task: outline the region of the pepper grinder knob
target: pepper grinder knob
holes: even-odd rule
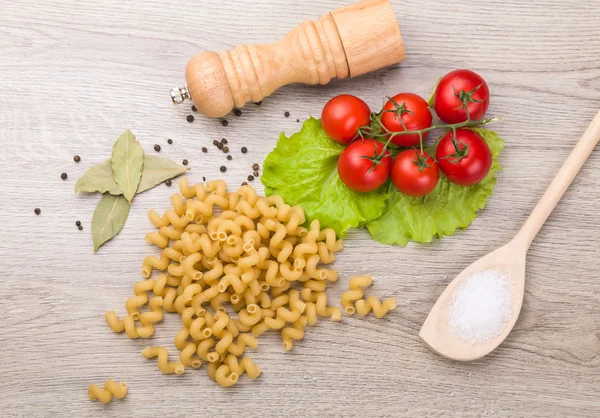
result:
[[[186,100],[191,100],[191,97],[188,90],[187,86],[183,87],[177,87],[170,90],[170,95],[173,103],[176,104],[180,104],[184,102]]]

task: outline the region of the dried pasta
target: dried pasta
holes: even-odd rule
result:
[[[397,304],[395,300],[390,298],[385,299],[381,303],[378,298],[374,296],[371,296],[365,300],[361,299],[356,302],[356,312],[360,315],[366,315],[372,311],[377,318],[381,318],[388,312],[396,308]]]
[[[109,328],[132,338],[147,338],[153,335],[165,312],[177,312],[181,317],[182,327],[173,340],[179,352],[179,361],[169,361],[169,355],[165,347],[148,347],[141,352],[145,358],[158,357],[158,369],[164,373],[183,374],[186,367],[198,368],[205,364],[209,377],[225,388],[235,385],[244,374],[253,380],[263,373],[246,353],[258,347],[258,337],[269,330],[278,330],[284,350],[291,350],[304,336],[307,327],[315,325],[320,317],[341,321],[341,312],[338,307],[328,305],[326,291],[328,284],[339,280],[337,271],[323,267],[335,260],[334,253],[344,248],[331,228],[322,229],[316,220],[305,227],[306,218],[301,207],[287,205],[280,196],[261,197],[251,186],[243,186],[234,192],[227,192],[225,182],[219,181],[190,185],[185,177],[179,183],[180,192],[171,196],[172,208],[160,215],[152,209],[147,215],[157,230],[146,235],[146,239],[159,253],[145,257],[142,266],[142,280],[134,284],[134,295],[126,301],[127,315],[120,319],[113,310],[105,314]],[[379,306],[368,298],[363,309],[373,310],[377,315],[391,306],[388,301]],[[347,306],[362,297],[362,293],[345,296],[341,304],[348,313]]]
[[[166,348],[158,346],[144,348],[142,352],[143,356],[150,359],[158,356],[157,364],[160,371],[166,374],[183,374],[185,369],[184,365],[180,362],[168,362],[168,352]]]
[[[95,384],[91,384],[88,389],[88,395],[91,400],[98,400],[104,403],[108,403],[112,400],[113,396],[118,399],[122,399],[127,395],[128,389],[127,384],[123,382],[117,383],[110,379],[105,382],[104,389]]]
[[[386,299],[380,302],[378,298],[374,296],[370,296],[366,300],[362,298],[364,293],[363,289],[370,286],[373,282],[371,276],[356,276],[351,278],[349,285],[349,290],[345,292],[341,295],[341,303],[347,314],[354,314],[355,312],[362,316],[366,315],[372,311],[377,318],[381,318],[388,312],[396,308],[397,304],[395,300],[391,298]]]

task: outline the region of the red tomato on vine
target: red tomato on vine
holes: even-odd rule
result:
[[[432,123],[432,116],[427,103],[422,97],[412,93],[400,93],[388,100],[384,105],[381,116],[381,123],[388,131],[397,132],[412,131],[421,130],[430,127]],[[414,146],[419,144],[419,134],[402,135],[394,136],[391,142],[398,146],[407,147]],[[428,133],[423,134],[424,141]]]

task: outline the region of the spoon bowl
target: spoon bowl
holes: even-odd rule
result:
[[[514,239],[509,243],[484,256],[466,268],[451,281],[430,312],[419,333],[420,338],[435,352],[447,358],[462,361],[471,361],[485,356],[502,343],[515,325],[521,309],[524,292],[526,255],[527,249],[526,243],[519,239]],[[509,321],[505,323],[502,332],[484,343],[472,344],[462,340],[453,334],[450,328],[449,314],[455,290],[475,273],[487,270],[497,270],[505,274],[512,283],[511,306],[511,316]]]

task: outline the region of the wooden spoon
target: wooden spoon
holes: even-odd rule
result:
[[[600,111],[599,111],[569,156],[526,222],[512,241],[479,259],[461,272],[447,287],[431,310],[420,331],[419,336],[432,350],[445,357],[456,360],[469,361],[483,357],[500,345],[511,331],[520,313],[524,292],[526,254],[532,241],[577,174],[600,139]],[[454,291],[462,282],[476,272],[481,272],[488,270],[497,270],[505,273],[512,281],[512,318],[506,323],[502,332],[487,342],[472,344],[461,340],[454,335],[449,328],[449,311]]]

